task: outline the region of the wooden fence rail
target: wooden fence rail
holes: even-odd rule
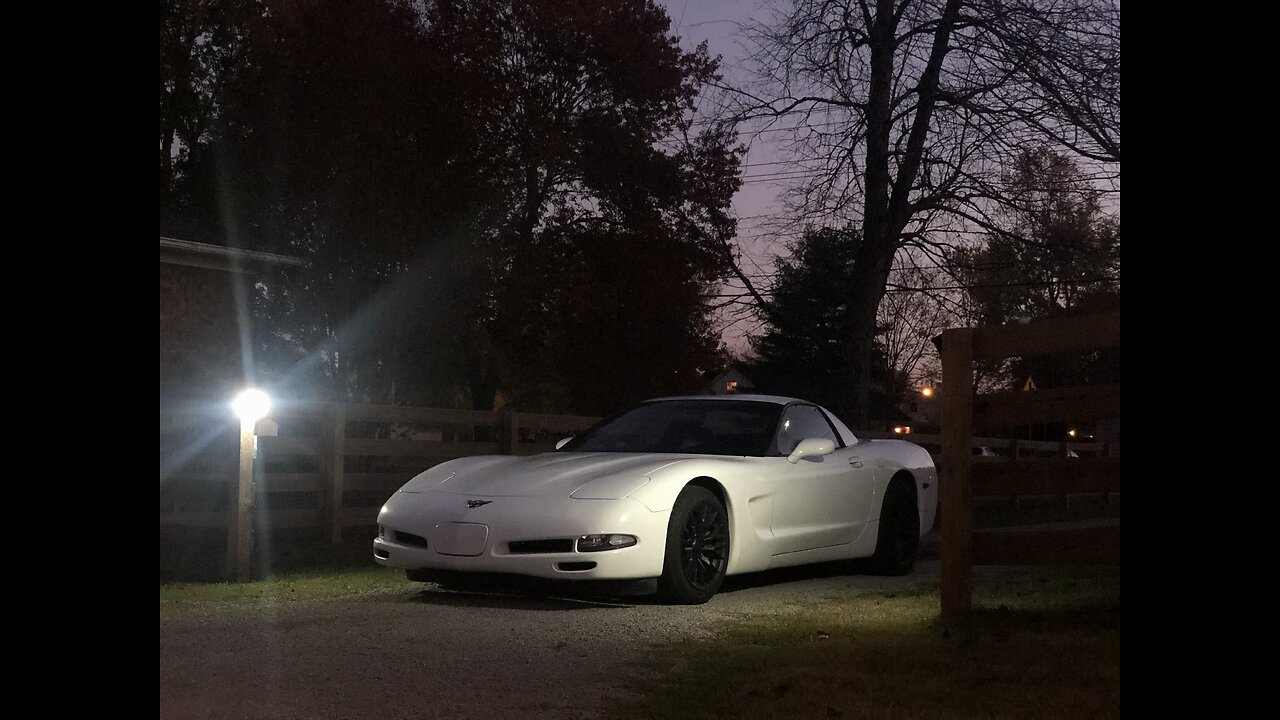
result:
[[[482,454],[535,454],[553,449],[555,440],[588,427],[599,418],[569,415],[509,413],[393,406],[300,403],[285,406],[275,413],[281,435],[258,437],[259,458],[255,476],[254,506],[263,510],[256,519],[260,529],[323,528],[330,539],[338,541],[344,528],[372,524],[382,501],[416,473],[451,458]],[[205,528],[226,527],[231,509],[229,486],[237,481],[235,421],[204,414],[162,416],[160,524]],[[1107,454],[1101,443],[1010,440],[996,437],[971,437],[970,448],[991,447],[1009,459],[1032,454],[1063,456],[1068,447],[1086,459]],[[942,435],[862,432],[859,437],[910,440],[939,455]],[[357,424],[369,422],[381,424],[384,436],[396,427],[419,437],[355,437]],[[177,438],[165,438],[165,425],[200,430]],[[1030,484],[1011,494],[1036,494]],[[180,459],[166,468],[166,456]],[[429,434],[440,439],[421,439]]]
[[[1069,450],[1081,457],[1108,456],[1113,450],[1104,442],[1079,442],[1036,440],[1023,440],[1015,438],[976,436],[971,436],[970,441],[970,450],[989,448],[999,453],[1000,459],[1013,460],[1029,457],[1066,457]],[[926,449],[940,461],[943,434],[910,433],[904,434],[880,431],[865,431],[856,433],[857,437],[867,439],[890,439],[903,440],[920,445]]]
[[[294,403],[279,408],[271,417],[279,426],[279,436],[259,436],[252,501],[257,530],[318,529],[333,543],[341,542],[345,528],[375,525],[378,508],[396,489],[418,472],[455,457],[483,454],[534,454],[550,450],[559,438],[582,430],[599,420],[595,417],[354,404]],[[216,528],[233,526],[242,503],[232,495],[238,484],[237,427],[232,419],[197,413],[161,415],[160,526]]]
[[[942,333],[940,347],[943,362],[940,500],[942,537],[941,608],[944,617],[966,613],[972,604],[972,568],[974,564],[1076,564],[1119,563],[1119,526],[973,531],[973,498],[994,496],[1119,492],[1120,462],[1107,445],[1095,446],[1089,457],[1001,463],[977,463],[971,453],[974,427],[992,428],[1050,421],[1075,422],[1120,417],[1120,390],[1118,384],[974,395],[974,361],[1019,356],[1083,352],[1120,346],[1120,316],[1117,312],[1009,326],[952,329]]]

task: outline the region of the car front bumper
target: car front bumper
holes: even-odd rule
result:
[[[373,543],[374,559],[380,565],[408,570],[525,576],[554,580],[623,580],[657,578],[662,572],[669,511],[653,512],[636,500],[583,500],[555,497],[479,497],[430,491],[421,493],[397,493],[384,506],[378,516],[379,536]],[[577,552],[572,544],[564,552],[513,552],[510,543],[533,541],[574,541],[583,534],[628,534],[638,538],[634,546],[595,552]],[[480,507],[468,508],[468,500],[490,500]],[[418,577],[432,577],[432,572],[421,572]]]

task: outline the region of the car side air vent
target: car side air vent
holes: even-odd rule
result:
[[[404,544],[416,546],[424,548],[428,547],[428,542],[425,538],[418,535],[400,531],[395,531],[394,536],[397,541]]]

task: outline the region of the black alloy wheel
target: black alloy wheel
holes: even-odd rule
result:
[[[914,485],[901,479],[893,479],[886,490],[881,511],[876,547],[869,563],[869,569],[874,574],[895,576],[908,574],[912,570],[918,553],[920,536],[919,508]]]
[[[699,604],[707,602],[719,589],[724,579],[729,556],[730,536],[727,512],[719,499],[709,490],[696,486],[689,486],[682,491],[673,508],[669,525],[663,575],[659,580],[659,593],[669,602],[684,604]]]

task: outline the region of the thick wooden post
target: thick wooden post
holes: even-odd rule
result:
[[[503,431],[501,437],[501,444],[499,450],[501,454],[513,455],[517,454],[519,437],[518,414],[514,409],[508,406],[503,412]]]
[[[242,422],[239,438],[239,459],[237,479],[233,489],[228,528],[228,574],[238,582],[246,582],[251,579],[251,560],[253,532],[254,473],[255,437],[253,425],[245,426]]]
[[[943,464],[940,485],[942,542],[941,551],[941,612],[943,617],[953,617],[969,611],[972,599],[972,508],[971,463],[973,379],[973,337],[971,328],[949,330],[943,333],[941,352],[943,364],[942,407],[942,444]]]
[[[328,492],[326,500],[326,525],[331,544],[340,546],[343,541],[343,513],[346,425],[346,405],[334,402],[329,431],[328,450],[326,454],[328,467]]]

